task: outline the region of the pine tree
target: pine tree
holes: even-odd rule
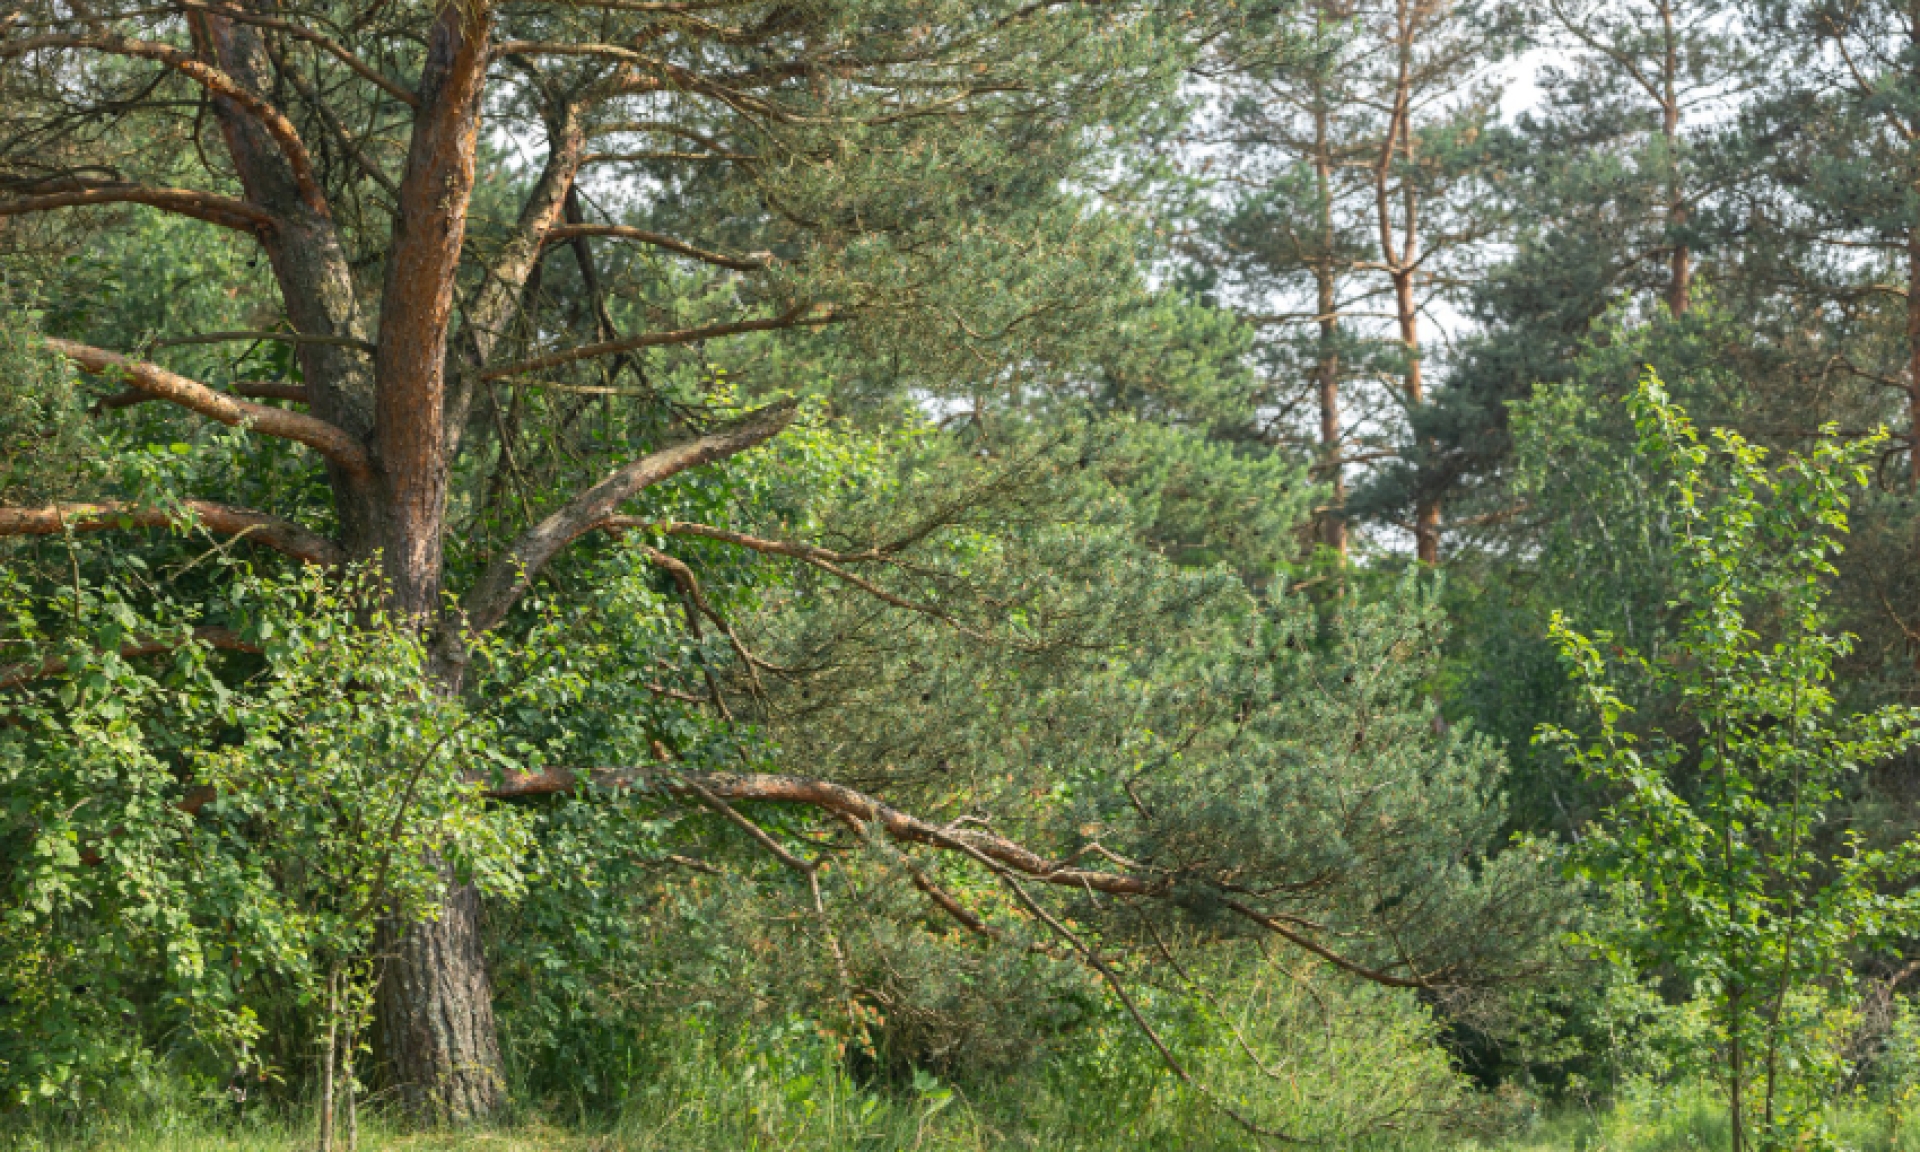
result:
[[[1377,461],[1388,448],[1405,463],[1396,491],[1377,507],[1406,498],[1419,560],[1438,562],[1443,477],[1432,440],[1421,428],[1430,390],[1420,321],[1440,300],[1460,293],[1498,222],[1486,194],[1486,147],[1498,104],[1492,69],[1515,42],[1514,10],[1499,3],[1414,4],[1315,4],[1297,25],[1250,20],[1222,37],[1204,75],[1217,96],[1207,139],[1218,149],[1228,207],[1206,232],[1236,308],[1275,335],[1266,343],[1277,408],[1304,383],[1318,404],[1320,469],[1335,485],[1335,508],[1344,503],[1348,465]],[[1357,416],[1341,411],[1343,385],[1390,380],[1376,407]],[[1344,513],[1327,517],[1321,538],[1338,549],[1345,545]],[[1394,445],[1395,428],[1412,425],[1410,443]]]
[[[445,697],[462,692],[473,646],[503,626],[556,558],[651,485],[767,443],[795,419],[785,399],[727,418],[725,387],[657,397],[635,417],[593,428],[576,396],[647,390],[646,350],[701,349],[737,336],[843,327],[873,350],[911,348],[922,377],[939,379],[956,364],[1011,363],[1074,330],[1127,282],[1125,239],[1062,191],[1089,158],[1089,126],[1123,124],[1134,102],[1161,90],[1180,53],[1139,10],[884,0],[826,7],[766,3],[706,10],[628,3],[357,5],[318,0],[279,3],[53,4],[19,6],[4,21],[0,214],[17,244],[45,245],[103,212],[161,213],[256,246],[271,275],[263,285],[234,270],[232,291],[257,290],[258,319],[245,330],[165,332],[183,348],[268,342],[292,349],[275,382],[236,377],[226,389],[182,374],[183,354],[85,343],[83,317],[45,346],[118,390],[95,408],[104,421],[151,400],[311,452],[304,483],[280,488],[281,507],[240,508],[198,492],[165,506],[144,506],[137,491],[96,490],[0,513],[9,536],[189,521],[312,565],[376,565],[389,613],[432,651],[424,688]],[[389,1071],[411,1109],[447,1119],[490,1114],[502,1103],[501,1064],[473,887],[449,871],[439,915],[389,926],[380,1010]],[[598,277],[609,244],[653,252],[641,279],[676,290],[610,302]],[[514,463],[516,437],[561,441],[570,464],[533,492]],[[644,202],[626,221],[586,208],[623,187]],[[578,277],[566,307],[547,292],[564,274]],[[616,389],[600,363],[628,375]],[[520,167],[501,148],[533,152]],[[534,402],[543,387],[567,402]]]

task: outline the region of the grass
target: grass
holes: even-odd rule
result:
[[[364,1152],[775,1152],[1026,1152],[1195,1152],[1259,1146],[1218,1119],[1204,1127],[1149,1124],[1100,1132],[1041,1125],[1008,1132],[982,1111],[960,1102],[935,1109],[913,1102],[857,1103],[828,1099],[795,1112],[783,1108],[721,1116],[693,1107],[631,1113],[608,1123],[581,1125],[531,1118],[507,1128],[405,1133],[375,1122],[361,1134]],[[1599,1114],[1573,1110],[1540,1118],[1520,1132],[1477,1138],[1434,1132],[1377,1137],[1357,1147],[1425,1152],[1688,1152],[1727,1148],[1727,1125],[1717,1102],[1704,1092],[1681,1092],[1660,1100],[1631,1100]],[[135,1123],[103,1122],[87,1131],[14,1133],[13,1147],[58,1152],[310,1152],[316,1145],[311,1117],[301,1121],[251,1119],[229,1124],[210,1123],[205,1114],[171,1113],[148,1116]],[[1865,1101],[1832,1117],[1836,1146],[1866,1152],[1920,1151],[1920,1120]]]

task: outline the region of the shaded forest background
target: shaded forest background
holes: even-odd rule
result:
[[[1300,0],[1293,2],[29,0],[0,8],[0,1128],[21,1147],[157,1141],[350,1147],[428,1129],[531,1130],[536,1146],[755,1147],[1907,1147],[1920,1084],[1920,767],[1909,747],[1920,724],[1920,8],[1872,0]],[[1506,116],[1519,70],[1538,93]]]

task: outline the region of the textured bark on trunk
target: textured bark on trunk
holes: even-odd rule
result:
[[[379,1041],[385,1065],[405,1111],[418,1118],[453,1125],[485,1118],[500,1111],[505,1097],[500,1053],[480,934],[481,904],[478,890],[472,884],[450,884],[438,920],[403,925],[390,921],[381,925],[379,951],[382,958],[378,1002]]]
[[[447,494],[446,365],[455,283],[474,178],[488,51],[489,14],[483,4],[443,6],[430,34],[387,267],[376,357],[373,438],[381,479],[383,570],[393,611],[433,638],[435,690],[457,693],[461,676],[460,623],[442,620],[443,535]],[[480,935],[480,897],[473,885],[450,883],[437,916],[413,924],[383,924],[379,1007],[384,1064],[406,1110],[418,1118],[450,1124],[482,1119],[498,1111],[504,1100],[502,1068]]]

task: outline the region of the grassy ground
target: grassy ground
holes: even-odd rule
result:
[[[1097,1131],[1016,1117],[992,1118],[958,1101],[935,1108],[915,1101],[854,1104],[827,1099],[794,1111],[723,1116],[692,1107],[631,1115],[616,1123],[586,1126],[531,1119],[509,1129],[403,1134],[373,1123],[363,1132],[360,1147],[368,1152],[775,1152],[1027,1152],[1191,1152],[1260,1147],[1222,1120],[1187,1125],[1185,1116]],[[1575,1110],[1533,1120],[1503,1134],[1474,1137],[1436,1132],[1387,1134],[1353,1147],[1429,1152],[1673,1152],[1727,1148],[1727,1128],[1716,1102],[1701,1093],[1625,1104],[1598,1115]],[[215,1125],[200,1116],[157,1114],[135,1124],[103,1123],[89,1131],[43,1132],[31,1138],[15,1133],[15,1147],[97,1152],[308,1152],[315,1147],[312,1122],[255,1121]],[[1867,1152],[1920,1152],[1920,1116],[1907,1117],[1883,1105],[1861,1104],[1833,1117],[1836,1146]]]
[[[457,1133],[399,1133],[373,1122],[360,1136],[366,1152],[892,1152],[1026,1152],[1182,1152],[1259,1146],[1220,1121],[1201,1127],[1172,1123],[1097,1133],[1020,1119],[1017,1131],[1008,1131],[962,1101],[935,1108],[902,1102],[842,1108],[826,1100],[792,1113],[713,1116],[699,1110],[669,1110],[625,1117],[609,1125],[569,1125],[558,1119],[527,1119],[514,1127]],[[1373,1139],[1360,1146],[1419,1152],[1693,1152],[1726,1147],[1726,1124],[1711,1096],[1688,1094],[1660,1102],[1629,1102],[1602,1114],[1575,1111],[1536,1119],[1498,1137],[1462,1137],[1430,1133]],[[12,1146],[78,1152],[305,1152],[316,1146],[311,1120],[210,1123],[205,1116],[162,1113],[131,1123],[99,1121],[88,1130],[14,1134]],[[1920,1116],[1906,1117],[1884,1106],[1861,1104],[1834,1117],[1835,1146],[1867,1152],[1920,1152]]]

